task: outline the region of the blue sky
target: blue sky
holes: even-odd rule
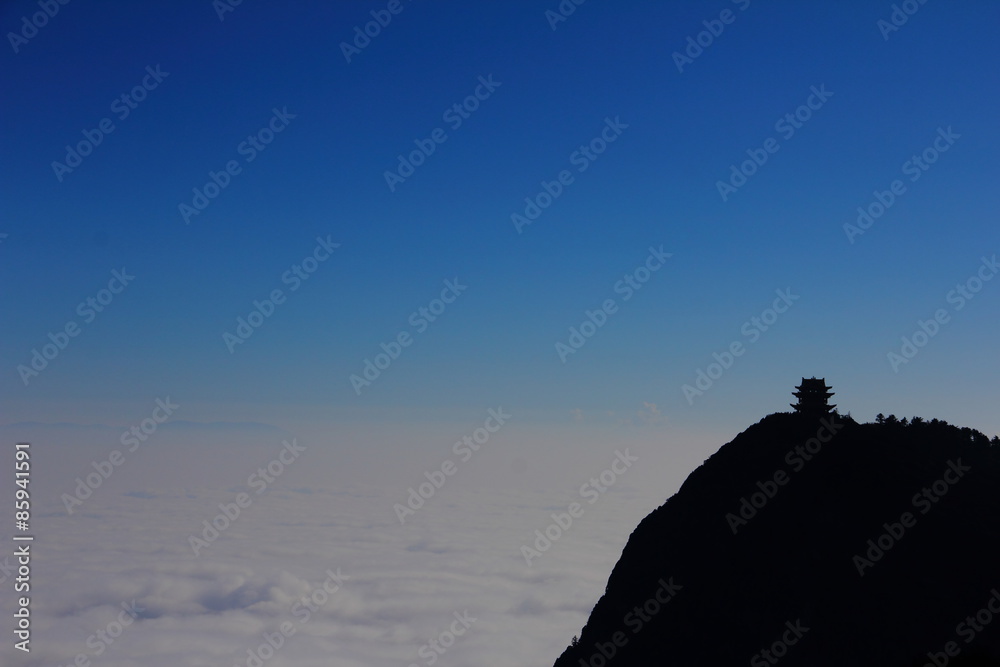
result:
[[[339,47],[387,3],[241,4],[221,19],[208,2],[67,4],[15,52],[7,37],[0,84],[6,92],[2,190],[3,352],[7,368],[0,381],[6,421],[132,423],[160,396],[170,395],[194,421],[259,421],[293,429],[299,424],[396,423],[401,432],[427,418],[466,424],[489,405],[509,406],[533,421],[561,426],[566,440],[613,414],[633,414],[648,402],[684,431],[739,430],[766,413],[785,409],[800,376],[826,376],[841,407],[866,420],[879,411],[936,416],[995,433],[997,284],[990,282],[959,312],[945,298],[996,252],[998,97],[989,75],[999,64],[994,32],[1000,10],[989,2],[926,3],[885,40],[876,22],[890,19],[892,3],[584,3],[553,30],[544,13],[558,3],[435,4],[402,0],[402,10],[348,63]],[[691,406],[682,392],[741,332],[786,287],[800,298]],[[911,361],[894,372],[886,356],[941,307],[953,316]],[[232,354],[221,337],[276,288],[288,299]],[[609,297],[620,307],[582,348],[562,363],[554,347]],[[907,189],[870,229],[850,243],[842,227],[897,178]],[[403,330],[414,342],[359,396],[348,380]],[[575,179],[539,218],[518,233],[510,218],[567,168]],[[27,386],[17,369],[71,320],[82,330]],[[448,136],[412,175],[390,192],[383,174],[440,127]],[[241,169],[205,210],[186,223],[177,209],[232,159]],[[724,202],[716,184],[771,137],[781,147]],[[57,178],[52,165],[106,117],[116,126],[72,172]],[[646,261],[651,245],[673,255],[627,303],[613,286]],[[314,251],[319,236],[341,245],[294,293],[281,276]],[[76,311],[123,267],[136,278],[90,323]],[[903,163],[932,145],[940,127],[960,136],[914,183],[901,171]],[[408,319],[454,279],[469,287],[419,334]],[[570,161],[572,153],[599,135],[609,117],[628,126],[583,172]],[[725,10],[733,20],[681,73],[672,58]],[[270,123],[274,108],[295,116],[250,163],[237,147]],[[500,83],[455,130],[442,114],[475,92],[481,76]],[[813,86],[833,94],[788,138],[774,124],[809,100]],[[147,66],[168,73],[124,119],[111,104],[147,77]],[[3,32],[18,31],[37,4],[13,1],[0,9]]]

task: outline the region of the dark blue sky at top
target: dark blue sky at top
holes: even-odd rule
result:
[[[557,2],[451,3],[411,2],[348,64],[339,45],[386,3],[242,3],[220,21],[211,2],[91,3],[74,0],[15,53],[6,38],[0,52],[4,160],[0,166],[3,293],[4,419],[62,417],[84,403],[124,406],[169,394],[191,405],[303,405],[339,409],[464,408],[501,404],[564,415],[570,410],[629,410],[647,400],[678,421],[709,421],[720,411],[750,419],[781,408],[800,375],[826,375],[861,418],[888,409],[974,419],[997,400],[995,338],[999,284],[989,284],[960,313],[944,297],[997,250],[998,6],[987,2],[928,2],[885,41],[875,22],[891,14],[891,3],[740,2],[622,3],[588,0],[553,31],[543,13]],[[679,389],[740,335],[740,326],[788,287],[802,298],[691,408]],[[356,395],[347,379],[401,331],[414,332],[407,319],[455,277],[468,288],[373,385]],[[509,218],[570,164],[570,154],[599,134],[608,117],[629,127],[520,235]],[[564,365],[553,346],[606,298],[618,298],[619,312]],[[954,317],[917,357],[894,373],[885,356],[939,307]],[[221,336],[275,288],[285,289],[288,301],[231,355]],[[16,369],[70,320],[81,322],[82,333],[25,387]],[[842,227],[899,177],[908,189],[872,228],[849,243]],[[205,210],[185,224],[177,208],[231,159],[243,169]],[[382,174],[440,126],[449,138],[391,193]],[[123,266],[137,278],[92,323],[83,324],[75,309]],[[781,148],[726,202],[715,183],[773,136]],[[50,165],[107,116],[116,128],[60,183]],[[961,137],[916,183],[901,174],[901,165],[949,126]],[[290,293],[280,277],[328,235],[341,246],[300,289]],[[661,245],[673,258],[625,303],[612,286]],[[736,19],[680,73],[671,57],[726,8]],[[268,123],[276,107],[296,118],[249,164],[236,147]],[[142,81],[147,65],[170,73],[124,120],[112,111],[112,101]],[[775,122],[807,101],[814,85],[834,94],[790,139],[775,131]],[[448,126],[441,113],[474,92],[481,75],[501,84],[457,130]],[[22,16],[39,11],[35,2],[8,2],[0,10],[2,32],[19,30]],[[215,406],[200,417],[227,419]]]

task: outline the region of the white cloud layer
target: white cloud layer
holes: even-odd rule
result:
[[[39,453],[37,488],[43,492],[33,508],[32,651],[27,656],[4,642],[2,664],[46,667],[69,665],[81,653],[95,666],[150,667],[255,665],[248,652],[264,645],[264,665],[279,667],[403,667],[432,664],[505,667],[551,664],[584,622],[637,522],[676,489],[687,470],[677,471],[668,482],[635,466],[590,505],[577,488],[614,459],[614,444],[605,453],[586,455],[589,474],[575,474],[550,484],[529,483],[531,472],[514,465],[498,485],[482,484],[490,466],[510,467],[506,458],[486,452],[453,478],[401,525],[393,508],[440,463],[438,453],[425,456],[426,465],[405,473],[406,485],[360,477],[354,482],[306,483],[327,461],[319,454],[292,464],[259,496],[245,484],[246,477],[281,448],[275,445],[245,456],[228,447],[228,462],[212,468],[216,488],[186,486],[182,461],[173,455],[157,454],[122,467],[71,516],[59,499],[69,481],[87,469],[90,454],[65,457],[67,448],[53,447]],[[583,515],[528,567],[520,550],[573,501],[582,503]],[[225,527],[195,555],[189,540],[220,514],[219,503],[232,504],[241,491],[252,501]],[[150,482],[149,464],[162,465],[174,457],[159,486]],[[325,580],[332,589],[329,573],[344,575],[338,590],[320,595]],[[3,595],[3,618],[12,619],[14,599]],[[266,635],[281,647],[269,652]],[[516,461],[531,455],[511,453]],[[134,618],[124,609],[134,603]],[[60,456],[72,463],[55,465]]]

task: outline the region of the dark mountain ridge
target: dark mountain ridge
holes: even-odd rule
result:
[[[935,420],[860,424],[848,417],[776,412],[747,429],[694,470],[674,496],[639,522],[579,638],[556,662],[554,667],[676,665],[926,665],[1000,664],[1000,508],[1000,448],[980,432]]]

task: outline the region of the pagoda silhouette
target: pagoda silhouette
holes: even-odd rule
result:
[[[811,379],[802,378],[801,383],[792,394],[799,400],[794,404],[790,404],[797,413],[813,416],[822,416],[830,413],[837,405],[828,405],[828,399],[835,394],[829,391],[832,387],[826,385],[825,378],[816,379],[814,375]]]

